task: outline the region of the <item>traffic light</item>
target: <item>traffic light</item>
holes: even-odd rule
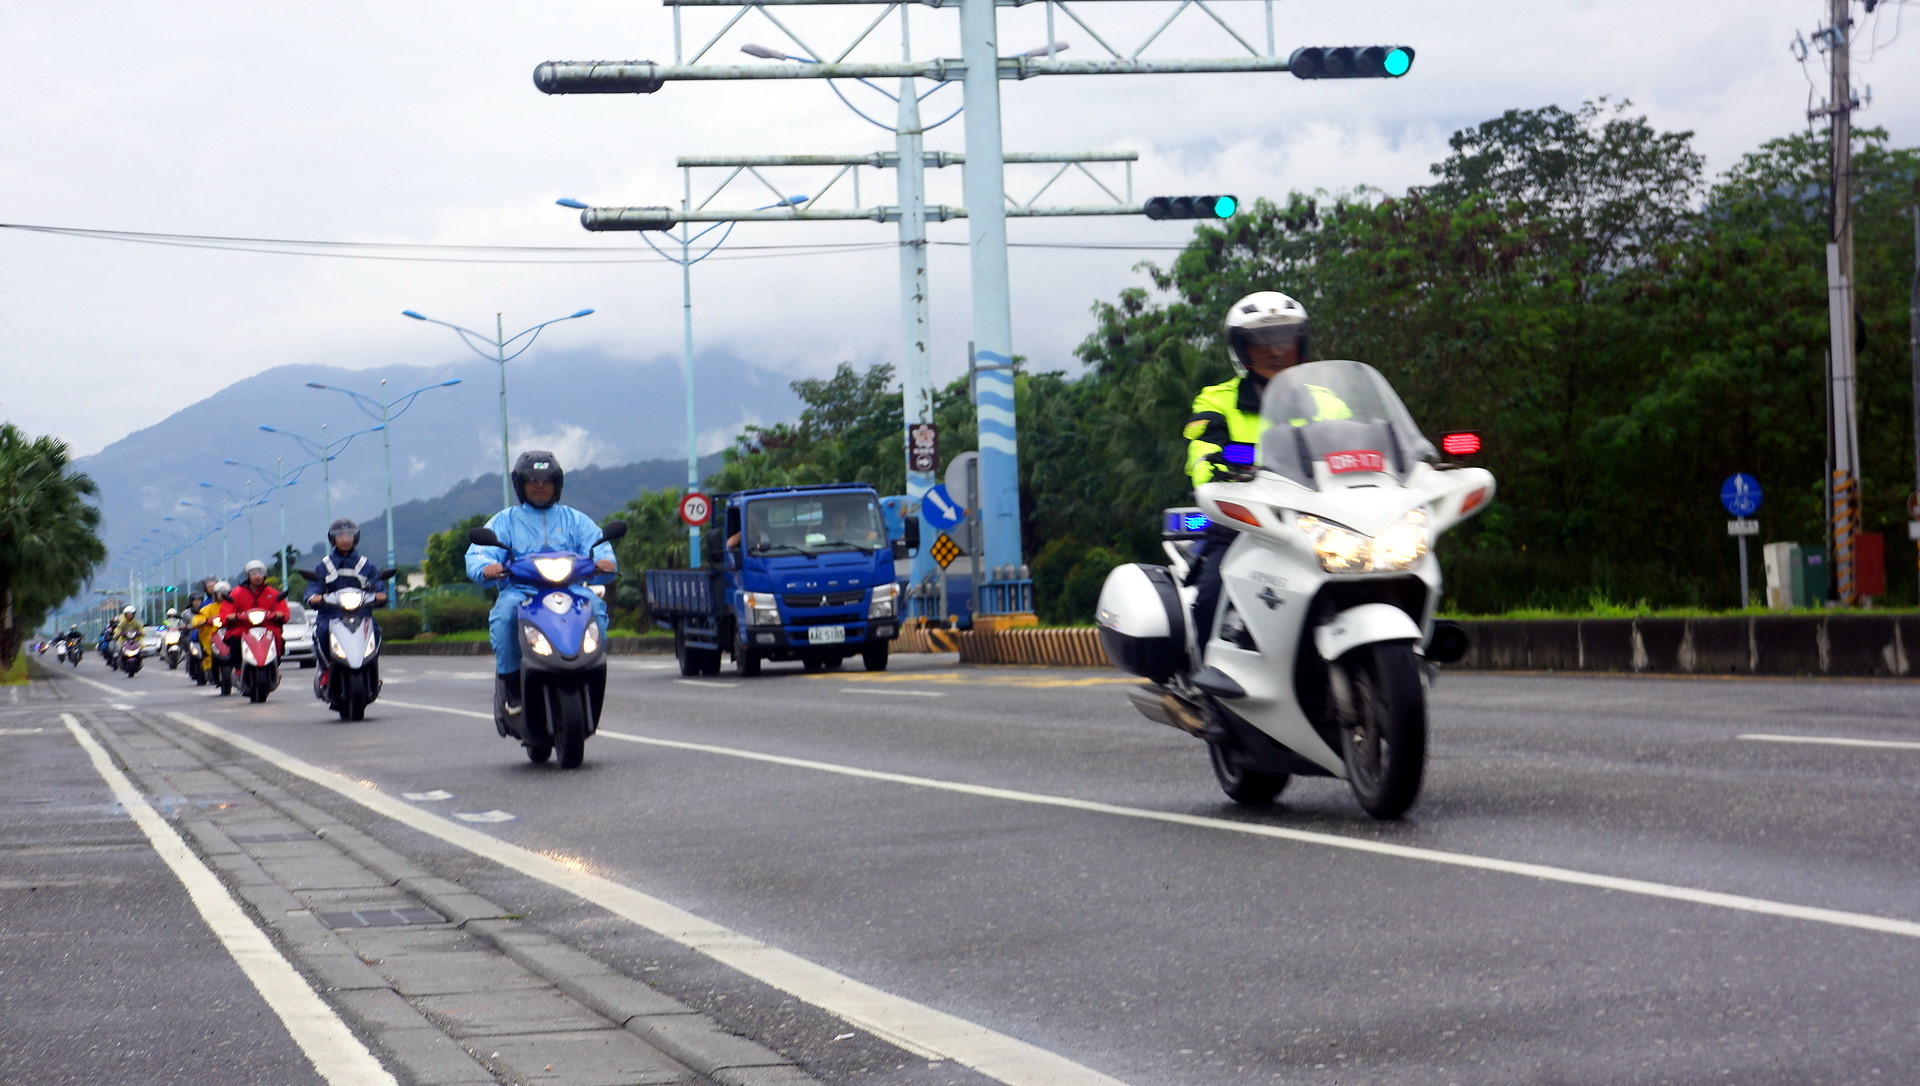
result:
[[[654,207],[590,208],[582,211],[580,218],[583,228],[591,232],[616,231],[670,231],[676,220],[672,217],[674,209],[663,206]]]
[[[1173,219],[1228,219],[1238,211],[1238,198],[1231,195],[1170,196],[1162,196],[1150,198],[1144,206],[1144,214],[1150,219],[1156,220]]]
[[[1405,46],[1305,47],[1297,49],[1289,56],[1288,69],[1299,79],[1396,78],[1406,74],[1411,68],[1415,53],[1413,48]]]

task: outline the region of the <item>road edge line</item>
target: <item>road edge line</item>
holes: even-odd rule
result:
[[[189,848],[178,832],[158,814],[114,763],[103,745],[80,724],[72,713],[61,712],[60,717],[119,803],[187,892],[205,924],[269,1006],[316,1071],[327,1082],[340,1086],[399,1083],[246,913],[217,875]]]

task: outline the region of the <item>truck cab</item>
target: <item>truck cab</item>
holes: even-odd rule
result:
[[[756,675],[763,661],[800,660],[809,672],[839,667],[850,656],[860,655],[867,670],[883,670],[899,626],[901,595],[893,564],[916,544],[917,522],[908,522],[902,539],[890,539],[876,492],[864,483],[758,488],[715,498],[716,517],[706,534],[704,569],[648,571],[647,591],[656,622],[673,630],[682,673],[692,675],[717,673],[722,652],[732,656],[741,675]]]

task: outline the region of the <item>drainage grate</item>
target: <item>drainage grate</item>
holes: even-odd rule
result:
[[[330,928],[380,927],[443,923],[447,919],[430,909],[422,907],[367,909],[317,913],[318,918]]]
[[[230,840],[239,843],[272,843],[316,840],[316,836],[310,832],[273,832],[271,833],[243,834],[231,835]]]

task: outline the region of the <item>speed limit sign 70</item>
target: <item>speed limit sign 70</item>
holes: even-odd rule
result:
[[[685,495],[679,504],[679,516],[689,527],[701,527],[707,524],[712,515],[712,503],[708,496],[697,492]]]

